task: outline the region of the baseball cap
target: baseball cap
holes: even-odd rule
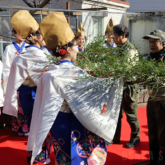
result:
[[[150,39],[148,38],[158,39],[162,41],[163,40],[165,40],[165,32],[164,32],[161,30],[155,30],[151,32],[150,35],[147,35],[142,38],[145,39]]]

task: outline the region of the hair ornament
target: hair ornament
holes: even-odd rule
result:
[[[60,49],[59,54],[61,55],[65,55],[65,49]]]
[[[34,38],[35,37],[31,34],[26,38],[26,42],[29,43],[30,43],[30,41],[33,43],[35,43]]]

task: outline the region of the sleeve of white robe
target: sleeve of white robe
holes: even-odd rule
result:
[[[3,85],[4,95],[6,94],[6,91],[8,79],[10,73],[10,69],[13,61],[16,56],[12,47],[14,46],[12,45],[8,45],[5,50],[3,54],[2,60],[3,64],[2,77],[3,81]]]
[[[51,55],[51,54],[47,47],[45,45],[42,50],[45,55]]]
[[[56,69],[48,71],[42,76],[38,83],[36,96],[33,111],[31,126],[27,147],[27,151],[33,151],[31,162],[33,162],[36,156],[40,151],[42,144],[44,141],[55,120],[62,103],[63,99],[65,99],[69,105],[69,106],[76,117],[85,128],[94,133],[108,141],[111,142],[113,138],[117,124],[119,114],[123,91],[123,80],[102,79],[91,77],[88,79],[86,79],[87,74],[79,68],[71,64],[66,65],[62,65],[56,66],[55,65]],[[104,105],[106,105],[106,111],[102,112]]]
[[[0,107],[3,107],[4,101],[3,91],[2,86],[2,82],[1,84],[2,80],[2,73],[3,65],[1,61],[0,62]]]
[[[28,52],[27,52],[18,56],[16,56],[13,62],[11,67],[9,76],[8,81],[5,98],[4,104],[3,113],[17,117],[18,110],[17,97],[17,90],[25,80],[28,76],[32,79],[35,84],[37,85],[38,82],[43,71],[44,73],[45,69],[44,67],[45,67],[48,61],[47,62],[47,58],[44,53],[40,50],[36,50],[38,51]]]

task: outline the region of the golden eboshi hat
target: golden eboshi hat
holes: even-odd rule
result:
[[[76,37],[83,36],[85,36],[86,38],[86,36],[82,23],[80,21],[79,26],[77,32]]]
[[[43,19],[40,24],[40,30],[43,37],[45,41],[48,48],[48,49],[52,50],[58,47],[65,45],[71,41],[75,38],[75,36],[72,30],[69,25],[65,16],[62,12],[54,12],[50,14]]]
[[[113,29],[114,24],[112,19],[111,17],[107,25],[105,33],[106,32],[111,32]]]
[[[12,14],[11,23],[11,24],[13,28],[21,37],[21,38],[25,39],[26,38],[31,34],[36,32],[39,28],[39,24],[37,22],[27,10],[21,10],[17,11]]]

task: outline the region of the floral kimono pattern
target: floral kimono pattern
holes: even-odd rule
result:
[[[65,100],[64,99],[63,105],[62,105],[59,113],[51,129],[50,133],[51,133],[54,150],[56,160],[59,165],[104,165],[106,160],[107,153],[106,146],[106,141],[100,137],[85,128],[77,119],[72,112],[68,113],[63,111],[65,106],[65,109],[70,109]]]
[[[45,161],[52,152],[51,144],[52,146],[51,141],[51,137],[50,133],[49,133],[44,142],[42,146],[42,152],[41,150],[40,154],[37,155],[33,163],[34,164],[40,163],[44,163]],[[30,165],[32,155],[32,151],[28,151],[27,157],[27,161]]]
[[[12,131],[15,132],[25,133],[29,132],[29,129],[27,125],[28,117],[24,115],[23,111],[19,98],[19,92],[17,92],[18,107],[18,118],[17,118],[13,116],[12,119],[11,123],[12,125]]]

